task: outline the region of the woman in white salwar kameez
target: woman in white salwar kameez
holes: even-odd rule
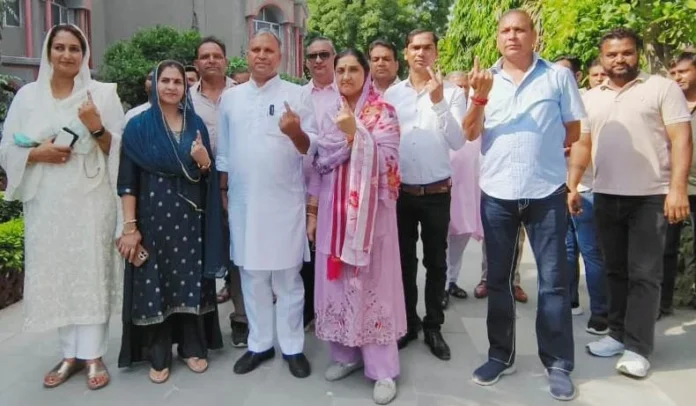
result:
[[[25,229],[25,330],[40,331],[58,328],[62,350],[63,360],[44,377],[44,386],[51,388],[63,383],[78,371],[87,368],[87,384],[90,389],[98,389],[108,384],[109,375],[102,361],[107,345],[107,328],[111,311],[120,309],[122,264],[114,242],[117,220],[117,198],[115,189],[120,143],[119,139],[124,115],[115,85],[92,81],[88,67],[89,53],[86,37],[75,25],[58,25],[49,32],[44,45],[38,80],[22,88],[15,97],[7,115],[0,151],[0,163],[8,174],[7,200],[18,200],[24,203]],[[55,145],[52,140],[65,128],[79,136],[72,147]]]

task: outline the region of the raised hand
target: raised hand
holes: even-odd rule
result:
[[[346,140],[350,143],[353,141],[357,126],[355,117],[353,111],[345,98],[341,96],[341,106],[335,118],[335,122],[340,130],[346,134]]]
[[[200,167],[206,167],[210,165],[211,161],[207,150],[203,144],[200,129],[197,133],[197,138],[192,144],[190,155],[194,160]]]
[[[487,98],[493,85],[493,75],[489,70],[480,68],[480,62],[478,56],[474,60],[473,68],[469,73],[469,82],[472,89],[474,89],[474,97],[481,98]]]
[[[439,68],[436,74],[431,67],[427,67],[427,70],[430,76],[430,79],[426,85],[426,89],[428,90],[432,104],[436,104],[444,99],[444,80]]]
[[[90,132],[94,132],[98,131],[102,129],[103,125],[99,111],[93,100],[91,92],[87,90],[87,100],[79,107],[78,111],[78,115],[80,119],[85,126]]]
[[[285,107],[285,111],[281,117],[279,124],[280,130],[285,134],[292,138],[302,135],[301,123],[299,115],[294,112],[291,108],[287,102],[284,102]]]

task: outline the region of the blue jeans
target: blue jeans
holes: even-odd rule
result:
[[[539,199],[504,200],[495,198],[482,193],[481,210],[488,264],[487,286],[488,290],[488,306],[487,325],[489,344],[489,359],[511,366],[515,358],[515,323],[514,274],[519,234],[524,226],[534,254],[538,270],[538,298],[536,327],[539,355],[545,368],[555,368],[570,372],[574,367],[574,350],[572,317],[568,290],[570,279],[566,257],[565,238],[567,231],[568,215],[564,185],[549,196]]]
[[[579,255],[581,253],[585,267],[587,288],[590,298],[590,308],[592,315],[606,318],[608,310],[607,305],[607,297],[606,276],[597,240],[593,214],[593,195],[591,191],[579,193],[582,199],[582,213],[577,216],[570,216],[566,240],[567,258],[570,271],[571,283],[570,287],[571,305],[579,305],[579,296],[578,292],[579,280]]]

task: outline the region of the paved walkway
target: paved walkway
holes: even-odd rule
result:
[[[154,385],[147,380],[147,366],[121,371],[115,367],[120,338],[120,323],[114,319],[111,328],[110,350],[105,360],[112,373],[112,384],[95,393],[86,389],[84,375],[78,375],[61,387],[51,390],[41,388],[42,377],[60,358],[56,332],[37,334],[21,333],[21,306],[14,306],[0,313],[0,406],[29,406],[40,405],[63,406],[99,405],[140,406],[216,404],[242,406],[354,406],[371,405],[372,384],[357,373],[341,382],[329,383],[323,380],[323,369],[329,364],[326,347],[310,334],[307,335],[306,352],[314,368],[312,376],[302,381],[292,377],[280,357],[246,376],[233,375],[233,363],[244,351],[228,347],[211,355],[211,369],[203,375],[194,375],[181,363],[175,363],[170,381],[163,385]],[[517,373],[503,379],[493,387],[483,388],[471,383],[471,373],[485,358],[487,343],[485,323],[486,301],[471,298],[463,301],[453,300],[443,330],[452,350],[453,359],[446,363],[433,357],[420,339],[401,352],[402,375],[399,381],[399,394],[393,406],[558,405],[548,395],[545,375],[537,356],[534,326],[536,297],[530,294],[530,303],[518,306],[517,334]],[[576,370],[573,375],[581,393],[573,404],[580,405],[689,406],[694,404],[694,385],[696,381],[696,312],[681,310],[675,316],[659,322],[653,373],[646,381],[636,381],[617,375],[613,368],[615,360],[590,359],[583,348],[593,337],[583,331],[588,315],[575,317]],[[481,256],[479,244],[472,244],[467,253],[461,283],[470,293],[477,280]],[[522,261],[523,287],[530,293],[536,289],[535,268],[528,246]],[[227,303],[220,311],[223,318],[230,311]],[[225,337],[229,337],[229,325],[223,323]],[[582,299],[585,309],[588,301],[586,294]]]

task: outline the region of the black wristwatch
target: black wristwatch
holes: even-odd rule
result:
[[[106,132],[106,130],[104,126],[102,126],[99,130],[92,132],[91,131],[91,135],[95,138],[98,138],[105,134]]]

